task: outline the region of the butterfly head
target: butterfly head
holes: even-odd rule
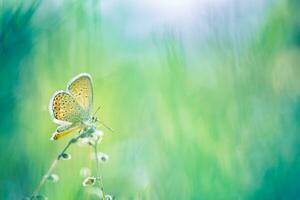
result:
[[[97,112],[100,110],[100,105],[93,114],[93,115],[90,120],[92,124],[95,124],[99,122],[98,117],[96,117]]]
[[[99,122],[98,118],[96,116],[92,116],[91,121],[92,123],[96,123]]]

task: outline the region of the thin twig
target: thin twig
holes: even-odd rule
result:
[[[60,160],[62,156],[73,143],[77,142],[77,141],[82,135],[81,133],[80,135],[76,137],[71,139],[64,148],[55,159],[50,166],[48,170],[45,175],[44,175],[39,183],[30,197],[30,199],[34,199],[45,182],[57,165],[58,161]]]

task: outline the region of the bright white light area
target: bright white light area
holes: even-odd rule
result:
[[[196,5],[196,0],[148,0],[143,3],[146,8],[153,11],[160,16],[162,20],[175,20],[179,18],[183,18],[188,16]]]
[[[224,5],[224,3],[230,1],[228,0],[145,0],[143,1],[138,1],[140,5],[141,6],[142,6],[146,9],[148,9],[157,14],[157,17],[160,17],[162,21],[185,21],[185,20],[190,18],[191,17],[196,13],[202,12],[210,6],[218,6],[218,4],[223,5]]]
[[[120,32],[122,36],[136,40],[163,33],[170,31],[178,33],[188,38],[202,38],[209,37],[212,32],[226,35],[229,29],[234,30],[229,26],[237,27],[248,32],[250,29],[246,30],[243,26],[252,27],[253,31],[261,18],[259,13],[265,13],[264,6],[268,0],[247,0],[243,1],[229,0],[102,0],[99,4],[99,14],[101,15],[103,24],[108,32]],[[109,31],[109,28],[114,29]]]
[[[200,13],[204,13],[211,7],[225,6],[230,0],[104,0],[100,2],[101,8],[101,13],[106,16],[109,15],[115,16],[117,14],[113,13],[116,7],[121,8],[127,10],[130,14],[134,13],[137,17],[139,19],[143,18],[144,22],[153,22],[157,24],[175,24],[177,25],[183,22],[189,21],[192,17],[193,18]]]

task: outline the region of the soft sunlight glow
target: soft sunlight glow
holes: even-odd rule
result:
[[[171,0],[173,1],[165,0],[155,0],[151,1],[148,1],[149,6],[151,6],[157,9],[157,10],[169,15],[183,15],[187,14],[187,11],[191,10],[196,2],[195,0]]]
[[[202,11],[209,6],[215,6],[219,4],[222,4],[229,0],[149,0],[144,3],[146,7],[150,10],[155,10],[157,14],[159,14],[161,18],[161,20],[169,20],[173,21],[174,20],[179,21],[183,20],[183,21],[193,16],[194,13],[197,12]]]

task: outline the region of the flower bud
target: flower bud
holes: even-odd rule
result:
[[[82,182],[83,186],[91,186],[95,184],[96,180],[96,178],[94,177],[87,177],[83,182],[83,184]]]
[[[52,175],[47,176],[47,180],[51,182],[55,183],[59,181],[59,176],[55,174],[50,174]]]
[[[88,137],[87,137],[80,139],[79,143],[77,144],[81,146],[87,145],[94,146],[95,145],[95,141]]]
[[[107,154],[101,152],[97,152],[97,155],[94,154],[96,153],[92,153],[91,155],[91,159],[96,159],[96,155],[97,157],[97,158],[99,161],[100,162],[104,163],[108,161],[109,157]]]
[[[100,130],[95,130],[94,132],[94,136],[95,135],[99,137],[101,137],[105,134]]]
[[[67,153],[63,153],[59,156],[64,160],[70,160],[71,159],[71,155]]]

